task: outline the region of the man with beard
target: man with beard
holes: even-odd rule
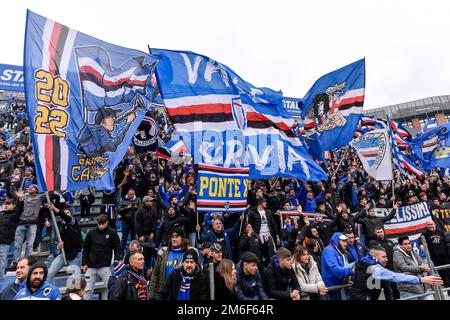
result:
[[[322,253],[322,275],[326,288],[347,283],[353,274],[354,263],[349,263],[346,254],[348,244],[347,243],[348,238],[343,234],[337,231],[332,237],[330,244],[326,247]],[[329,292],[328,296],[330,300],[341,300],[341,293],[337,291],[335,292]]]
[[[144,271],[145,262],[144,255],[138,251],[132,251],[129,255],[129,262],[122,275],[118,277],[111,289],[109,300],[148,300],[149,296],[147,282],[145,278]]]
[[[176,217],[176,211],[174,207],[169,207],[168,211],[168,215],[166,219],[162,222],[156,242],[157,247],[161,242],[161,246],[167,245],[169,242],[172,234],[175,229],[183,229],[184,234],[184,226],[189,223],[195,218],[195,214],[190,217]]]
[[[183,256],[183,263],[181,267],[173,271],[172,272],[163,286],[161,291],[162,297],[171,300],[209,300],[209,283],[207,278],[200,268],[198,254],[195,249],[188,249]]]
[[[47,275],[47,268],[44,262],[37,262],[30,267],[27,278],[26,286],[19,291],[13,300],[61,300],[61,295],[59,289],[55,286],[50,284],[46,281]]]

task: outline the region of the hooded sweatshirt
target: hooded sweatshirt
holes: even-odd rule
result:
[[[51,284],[46,281],[48,272],[48,270],[44,262],[37,262],[31,266],[29,270],[27,279],[26,286],[19,291],[13,300],[61,300],[61,295],[59,289],[55,286]],[[33,293],[30,285],[31,276],[33,271],[38,268],[44,268],[44,277],[41,286],[37,288]]]
[[[346,277],[353,275],[353,270],[354,263],[349,264],[346,254],[341,252],[339,244],[339,237],[343,234],[337,231],[332,237],[330,244],[326,247],[322,253],[322,275],[324,283],[328,287],[336,285],[342,285]]]

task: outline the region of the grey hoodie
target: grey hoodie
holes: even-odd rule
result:
[[[397,272],[409,275],[422,276],[423,272],[420,266],[422,264],[422,260],[418,254],[412,250],[411,255],[407,254],[405,251],[398,247],[394,251],[393,257],[394,271]],[[397,285],[399,291],[403,291],[420,294],[425,292],[422,284],[415,285],[399,283]]]

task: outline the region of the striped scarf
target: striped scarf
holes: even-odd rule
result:
[[[190,285],[191,277],[186,276],[182,276],[182,281],[179,293],[178,292],[177,300],[190,300]]]
[[[135,287],[137,291],[138,300],[148,300],[148,296],[147,283],[143,274],[140,275],[136,273],[131,270],[128,270],[128,273],[133,277],[138,280],[138,281]]]

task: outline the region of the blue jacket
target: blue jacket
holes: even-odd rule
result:
[[[250,275],[245,275],[243,271],[242,266],[243,262],[241,260],[236,267],[237,274],[236,293],[238,300],[267,300],[269,299],[263,288],[260,272],[258,270],[254,276]]]
[[[324,195],[322,191],[315,199],[309,200],[307,198],[308,191],[307,191],[305,186],[303,184],[300,191],[298,195],[298,199],[300,200],[302,207],[303,211],[309,213],[314,213],[316,212],[317,202],[318,201],[322,199]]]
[[[241,219],[238,219],[234,226],[230,228],[223,230],[222,229],[221,235],[225,240],[226,252],[226,258],[232,260],[233,260],[232,255],[232,241],[239,231]],[[213,244],[218,242],[217,239],[217,234],[211,229],[205,233],[204,231],[201,235],[201,242],[209,241]]]
[[[61,295],[59,289],[55,286],[45,281],[39,289],[32,294],[26,286],[20,290],[14,298],[14,300],[61,300]]]
[[[8,300],[13,300],[16,295],[21,289],[25,287],[25,283],[16,283],[16,278],[12,278],[12,281],[4,279],[7,281],[11,281],[0,291],[0,299],[1,301]]]
[[[181,191],[167,192],[165,192],[164,189],[163,185],[159,185],[158,191],[166,207],[170,205],[169,200],[170,197],[175,196],[180,202],[180,199],[184,196],[187,191],[187,186],[185,185],[184,184]]]
[[[339,243],[339,237],[343,234],[339,232],[333,233],[333,235],[329,245],[323,250],[322,255],[321,264],[322,262],[322,277],[325,284],[328,287],[336,285],[342,285],[345,277],[353,276],[353,271],[354,263],[349,264],[346,255],[340,252]]]
[[[367,254],[369,250],[368,249],[365,245],[358,241],[357,243],[356,240],[353,246],[348,245],[347,248],[347,253],[346,253],[349,263],[355,262],[363,257]]]

